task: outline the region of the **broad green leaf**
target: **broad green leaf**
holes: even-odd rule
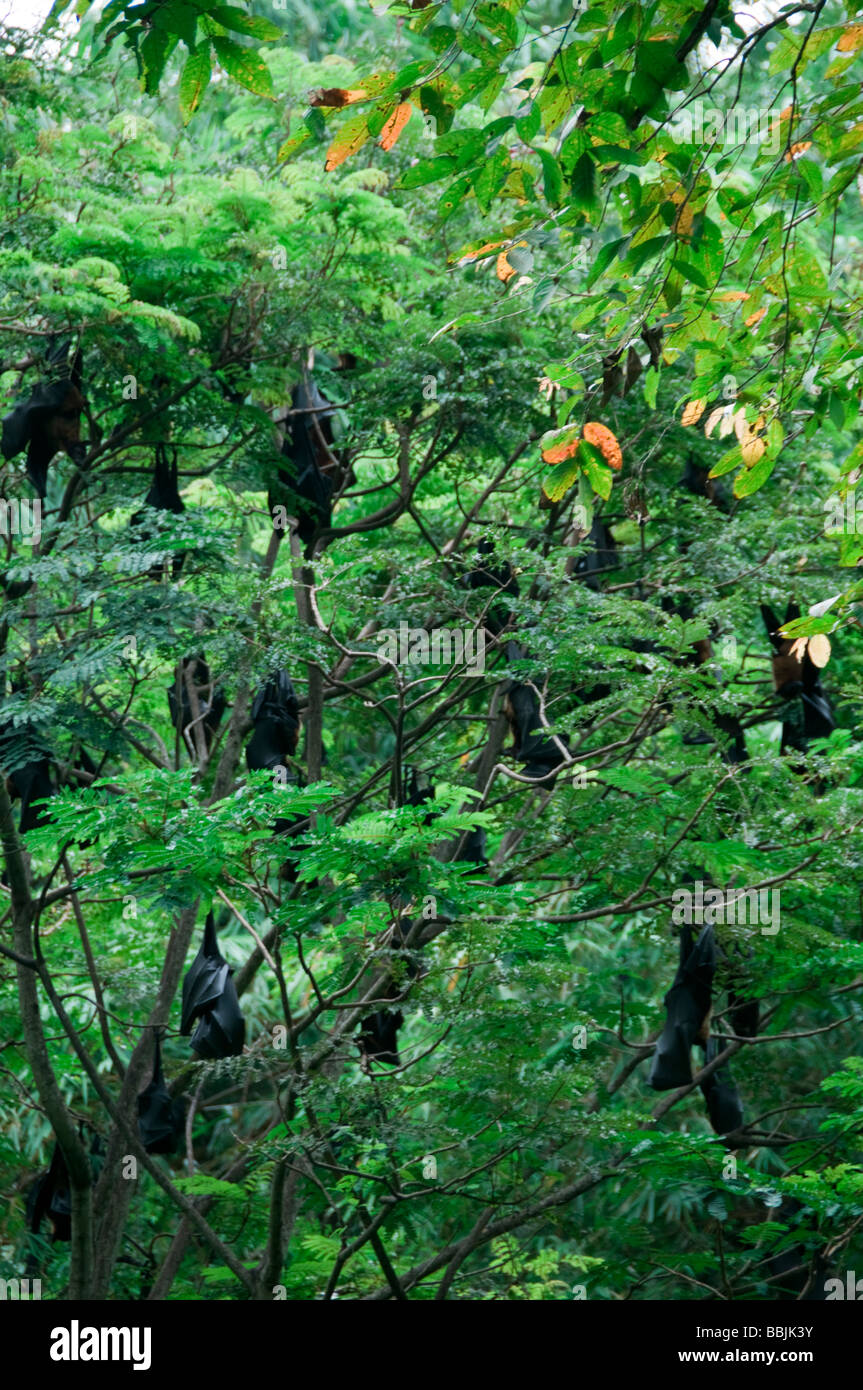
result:
[[[206,44],[201,43],[195,52],[189,54],[184,65],[179,84],[179,102],[182,119],[187,123],[199,105],[211,77],[210,55]],[[280,150],[279,157],[285,157]]]
[[[274,41],[284,36],[283,32],[276,24],[262,16],[248,14],[235,6],[219,5],[208,11],[212,18],[224,27],[262,41]]]
[[[214,36],[212,42],[221,65],[230,76],[241,85],[257,95],[272,98],[274,94],[271,74],[265,62],[255,51],[243,47],[225,36]]]

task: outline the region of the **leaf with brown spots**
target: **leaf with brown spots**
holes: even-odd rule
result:
[[[334,88],[328,89],[318,88],[308,91],[307,98],[310,106],[317,107],[341,108],[366,98],[368,94],[364,89],[344,89]]]
[[[387,120],[382,128],[378,143],[383,150],[388,151],[394,146],[400,134],[409,120],[413,109],[410,103],[406,102],[399,104],[395,111]]]

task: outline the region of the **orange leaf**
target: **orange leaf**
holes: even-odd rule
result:
[[[347,120],[329,147],[324,170],[330,172],[358,151],[369,137],[367,115],[357,113]]]
[[[745,326],[748,328],[754,328],[763,319],[767,312],[767,308],[765,307],[756,311],[745,319]]]
[[[412,105],[406,102],[399,105],[383,126],[378,143],[383,150],[388,151],[393,147],[412,114]]]
[[[700,399],[688,403],[685,408],[682,415],[681,420],[682,425],[687,426],[696,424],[703,414],[706,407],[706,400]]]
[[[456,963],[455,972],[448,983],[447,992],[452,993],[457,986],[461,974],[468,961],[469,957],[467,951],[461,955]]]
[[[837,48],[839,52],[854,52],[863,45],[863,25],[859,24],[854,24],[847,28],[838,41]]]
[[[812,141],[803,141],[792,144],[785,157],[786,162],[790,162],[797,158],[810,148],[812,147]]]
[[[584,427],[583,434],[585,441],[599,449],[608,465],[618,472],[622,467],[622,452],[616,436],[605,426],[596,422],[587,422]]]
[[[458,266],[462,266],[470,263],[489,252],[496,249],[504,244],[502,240],[490,243],[486,243],[476,250],[465,253],[457,262]]]
[[[353,90],[334,88],[330,89],[319,88],[308,91],[308,98],[310,106],[339,108],[367,98],[367,91],[360,89]]]
[[[496,265],[497,278],[505,284],[517,273],[508,261],[506,252],[501,252],[497,258]]]
[[[555,464],[560,463],[575,456],[580,440],[576,439],[568,443],[562,444],[554,445],[542,452],[542,457],[545,462]]]
[[[727,291],[713,296],[717,301],[724,302],[744,302],[750,298],[750,293],[743,291]]]

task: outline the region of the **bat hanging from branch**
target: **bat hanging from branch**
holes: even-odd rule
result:
[[[86,455],[86,447],[80,440],[80,420],[86,403],[82,394],[82,358],[80,347],[69,360],[71,344],[68,340],[59,344],[51,343],[46,356],[46,374],[26,400],[18,403],[2,422],[2,437],[0,448],[7,461],[27,448],[27,475],[39,498],[46,497],[49,464],[58,452],[65,452],[76,463],[80,464]]]

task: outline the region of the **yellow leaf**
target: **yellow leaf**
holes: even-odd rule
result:
[[[392,115],[383,126],[378,143],[383,150],[388,151],[393,147],[402,131],[410,118],[413,109],[410,103],[406,102],[400,104]]]
[[[863,45],[863,25],[859,24],[855,24],[848,27],[839,39],[837,46],[838,51],[843,52],[854,52]]]
[[[680,205],[673,221],[672,226],[672,231],[683,237],[688,237],[691,233],[693,225],[694,215],[690,203],[687,202]]]
[[[811,660],[816,667],[823,668],[828,664],[831,654],[831,645],[826,635],[817,634],[809,639],[808,652]]]
[[[743,302],[747,300],[751,297],[749,292],[741,291],[729,291],[714,295],[714,297],[718,302]]]
[[[741,442],[741,452],[743,460],[747,467],[752,467],[761,459],[764,454],[766,449],[766,445],[764,440],[758,436],[752,435]]]
[[[681,419],[682,425],[687,426],[695,425],[700,419],[706,408],[706,400],[699,399],[688,403],[683,412]]]
[[[763,307],[752,314],[745,319],[745,326],[748,328],[754,328],[763,319],[767,312],[767,308]]]

